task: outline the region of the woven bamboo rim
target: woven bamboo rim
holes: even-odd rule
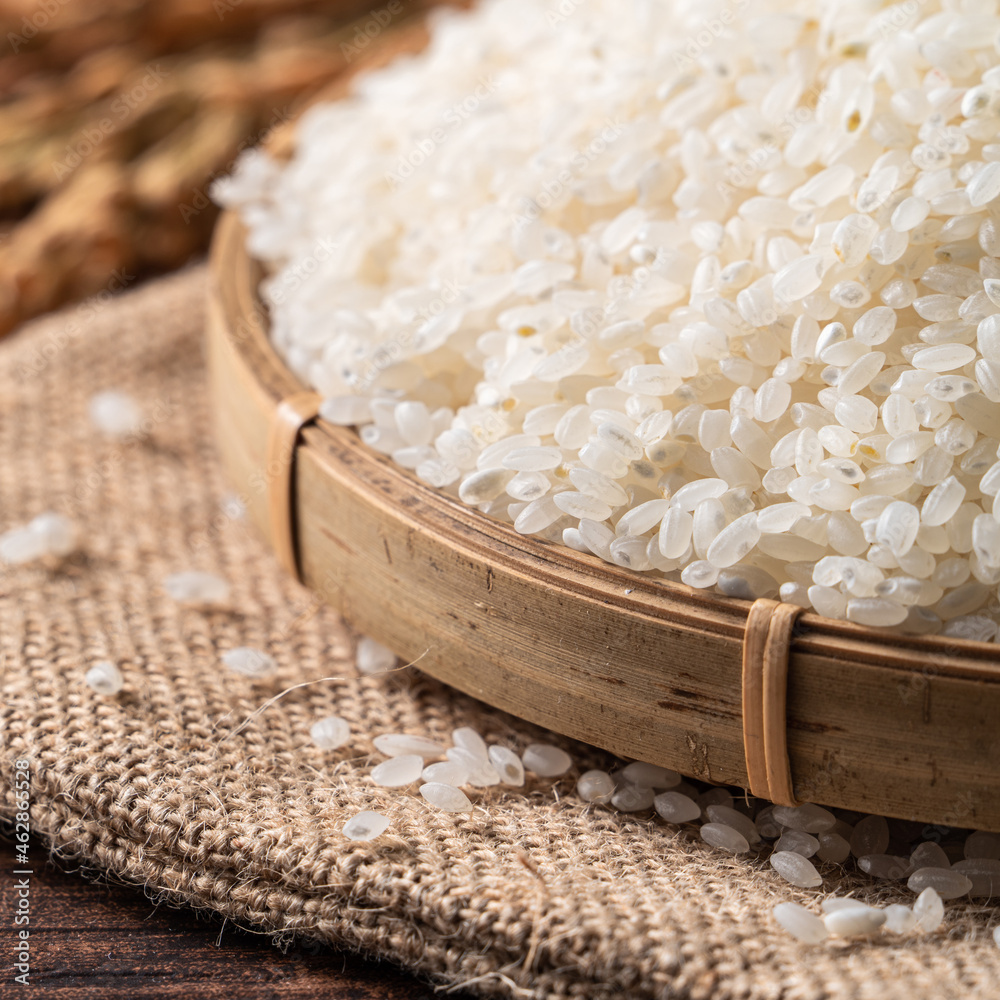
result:
[[[285,565],[359,630],[378,639],[431,675],[495,707],[618,754],[663,765],[698,779],[735,786],[778,802],[810,801],[912,820],[1000,831],[1000,666],[995,645],[936,637],[904,637],[817,616],[778,602],[729,599],[628,572],[577,552],[521,535],[425,485],[363,445],[354,431],[316,420],[318,399],[289,372],[266,339],[267,313],[256,291],[263,270],[245,253],[243,228],[233,214],[225,214],[218,225],[212,253],[208,351],[219,451],[253,518]]]

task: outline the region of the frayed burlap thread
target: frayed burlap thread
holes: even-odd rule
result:
[[[432,810],[414,793],[376,788],[368,777],[374,732],[401,730],[447,739],[453,727],[471,724],[492,739],[521,749],[542,733],[406,668],[384,677],[359,677],[352,664],[354,638],[337,616],[290,579],[230,506],[213,448],[201,350],[205,273],[198,267],[104,305],[78,308],[36,323],[0,346],[0,510],[4,528],[52,507],[72,514],[84,529],[82,550],[62,564],[8,569],[0,579],[0,641],[2,658],[0,796],[4,818],[13,814],[12,761],[30,755],[33,770],[31,815],[36,837],[51,848],[178,903],[207,908],[261,931],[304,936],[390,959],[442,985],[485,996],[532,998],[683,998],[687,1000],[994,1000],[1000,993],[1000,951],[988,937],[998,911],[975,903],[948,904],[943,931],[926,937],[804,948],[775,926],[769,907],[790,898],[815,906],[817,895],[790,888],[761,861],[728,857],[648,815],[629,816],[582,804],[573,791],[575,776],[480,794],[472,816],[458,818]],[[138,440],[111,443],[91,430],[86,411],[90,394],[114,386],[141,399],[149,416],[148,433]],[[219,572],[233,583],[232,607],[205,612],[176,605],[161,590],[165,575],[191,567]],[[219,654],[239,644],[265,648],[279,661],[278,675],[262,684],[221,669]],[[361,808],[379,808],[391,818],[390,832],[372,843],[349,843],[339,832],[347,818]],[[320,751],[308,741],[311,722],[333,712],[352,722],[353,738],[338,751]],[[126,686],[118,698],[99,697],[82,682],[86,668],[101,657],[120,663]],[[829,869],[826,890],[869,893],[872,883]],[[562,741],[582,767],[610,764],[602,753]],[[898,885],[878,898],[913,899]]]

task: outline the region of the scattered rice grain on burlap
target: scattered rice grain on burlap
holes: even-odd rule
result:
[[[153,284],[85,318],[79,336],[64,335],[78,309],[39,322],[0,346],[0,507],[4,527],[52,507],[72,513],[83,526],[85,545],[59,572],[35,564],[0,575],[0,643],[2,647],[0,813],[13,813],[12,760],[34,758],[32,822],[37,835],[57,850],[180,902],[206,908],[266,931],[293,932],[391,959],[447,985],[460,983],[481,996],[840,1000],[997,997],[1000,954],[989,934],[996,908],[950,903],[945,930],[925,940],[803,948],[770,920],[770,906],[788,898],[816,907],[816,895],[791,889],[761,862],[726,856],[644,814],[625,816],[584,804],[573,791],[578,772],[611,763],[603,754],[567,744],[578,767],[555,783],[530,778],[524,790],[492,789],[468,818],[431,811],[418,796],[375,787],[368,776],[371,731],[407,731],[447,740],[453,727],[469,724],[495,740],[523,747],[548,736],[408,670],[385,677],[361,677],[352,666],[353,636],[330,610],[306,617],[312,598],[285,575],[245,524],[219,516],[226,487],[214,455],[201,352],[205,272],[199,268]],[[141,398],[154,422],[146,443],[109,442],[91,430],[85,413],[92,392],[113,386]],[[165,575],[190,567],[218,572],[233,584],[232,610],[197,610],[176,605],[160,589]],[[263,682],[237,677],[219,666],[220,652],[242,645],[266,649],[278,660],[277,674]],[[361,808],[382,811],[391,818],[391,831],[374,842],[349,842],[338,831]],[[121,664],[126,688],[117,698],[102,698],[82,682],[86,667],[103,658]],[[313,721],[336,713],[352,723],[352,739],[337,752],[316,749],[308,734]],[[334,677],[296,690],[242,725],[268,698],[295,683]],[[872,885],[853,876],[826,886],[842,893]]]

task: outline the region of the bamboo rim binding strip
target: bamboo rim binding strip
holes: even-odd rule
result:
[[[796,620],[802,609],[797,606],[763,598],[754,602],[748,615],[742,655],[742,696],[744,751],[751,794],[782,805],[794,806],[800,804],[794,794],[787,744],[787,680],[792,632]]]
[[[294,479],[295,459],[299,437],[303,427],[316,418],[321,400],[316,392],[304,391],[292,395],[281,401],[275,409],[269,430],[267,449],[268,489],[268,505],[272,544],[279,563],[301,583],[301,575],[294,512]]]

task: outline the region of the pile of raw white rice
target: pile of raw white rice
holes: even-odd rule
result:
[[[485,0],[471,14],[439,13],[428,50],[359,80],[355,98],[314,108],[300,123],[297,152],[286,165],[254,152],[215,191],[248,222],[250,252],[272,265],[265,287],[275,344],[295,373],[325,396],[323,417],[358,427],[367,444],[489,516],[625,567],[742,597],[776,596],[838,619],[987,640],[997,637],[1000,525],[1000,23],[994,0],[796,3],[759,1]]]

